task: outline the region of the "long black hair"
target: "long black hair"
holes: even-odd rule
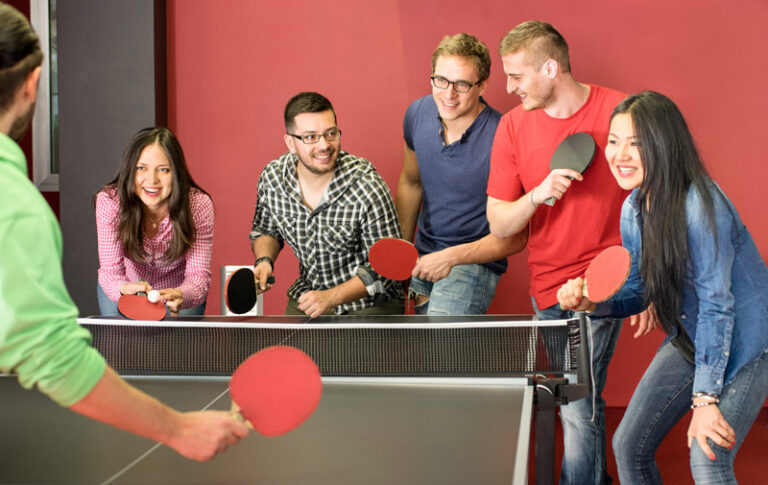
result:
[[[190,206],[190,190],[194,188],[207,194],[193,179],[187,167],[183,151],[176,137],[170,129],[163,127],[143,129],[134,135],[123,155],[120,170],[117,176],[99,191],[116,191],[119,197],[120,207],[119,219],[117,223],[118,237],[126,254],[135,261],[141,263],[146,261],[147,254],[142,244],[144,233],[142,221],[143,205],[135,190],[135,177],[138,160],[145,147],[156,144],[163,150],[171,165],[172,179],[172,188],[168,203],[168,210],[173,233],[170,245],[164,256],[167,261],[174,261],[182,257],[194,242],[195,228]]]
[[[647,304],[653,304],[660,323],[667,333],[675,326],[681,324],[680,315],[681,298],[689,253],[686,217],[686,201],[689,190],[696,190],[704,205],[711,229],[715,231],[712,195],[709,176],[701,160],[684,117],[671,99],[657,92],[647,91],[628,96],[614,110],[610,119],[620,114],[630,114],[637,138],[644,177],[636,195],[637,208],[640,212],[642,223],[642,256],[640,271],[646,286],[645,300]]]

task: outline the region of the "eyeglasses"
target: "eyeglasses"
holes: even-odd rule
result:
[[[326,141],[335,141],[339,139],[341,135],[341,130],[337,128],[332,128],[321,134],[315,133],[311,133],[302,135],[298,135],[290,133],[286,133],[289,135],[300,140],[305,144],[314,144],[320,141],[320,137],[325,138]]]
[[[453,84],[453,89],[458,93],[466,93],[470,91],[472,87],[473,87],[481,83],[480,82],[472,83],[465,81],[450,81],[440,76],[431,76],[432,83],[436,88],[441,89],[447,89],[449,85]]]

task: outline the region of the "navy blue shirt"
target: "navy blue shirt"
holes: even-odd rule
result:
[[[480,98],[485,107],[460,139],[449,145],[444,144],[442,123],[433,97],[428,95],[412,102],[405,115],[403,125],[405,141],[408,147],[416,153],[423,191],[421,210],[418,217],[415,245],[421,254],[430,253],[456,245],[473,242],[489,234],[489,225],[486,217],[487,187],[490,164],[490,155],[495,133],[501,114]],[[506,258],[484,264],[497,273],[502,274],[507,268]]]

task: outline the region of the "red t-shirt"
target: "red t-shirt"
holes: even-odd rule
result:
[[[492,150],[490,174],[487,192],[492,198],[514,202],[542,182],[549,173],[550,158],[561,141],[570,134],[584,132],[591,134],[597,143],[596,154],[581,183],[575,180],[563,198],[552,207],[542,204],[530,220],[529,253],[528,263],[531,276],[530,292],[540,310],[556,303],[556,291],[570,278],[582,276],[590,261],[604,248],[621,243],[619,226],[622,203],[629,193],[620,188],[609,170],[604,151],[607,143],[610,115],[615,106],[627,96],[623,93],[591,84],[590,94],[585,104],[571,116],[564,119],[552,118],[541,109],[526,112],[520,105],[504,115],[498,125]]]

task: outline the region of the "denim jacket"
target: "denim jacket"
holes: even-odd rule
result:
[[[742,222],[734,206],[713,180],[709,186],[713,196],[713,210],[717,232],[716,237],[712,232],[703,202],[697,190],[689,190],[686,200],[686,221],[688,232],[688,260],[681,303],[681,319],[695,346],[695,373],[692,392],[707,392],[719,395],[742,367],[768,350],[768,270],[750,234]],[[632,255],[632,270],[624,286],[610,301],[598,304],[592,315],[624,317],[643,311],[644,283],[639,271],[642,247],[641,227],[642,223],[635,189],[623,204],[621,219],[621,231],[623,244]],[[676,335],[669,335],[665,342]]]

